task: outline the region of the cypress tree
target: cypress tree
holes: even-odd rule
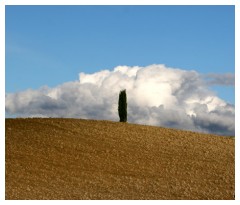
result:
[[[119,95],[118,108],[118,112],[120,120],[120,122],[127,122],[127,99],[126,90],[121,90],[123,91],[120,91]]]

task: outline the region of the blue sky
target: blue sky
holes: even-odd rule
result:
[[[52,87],[64,82],[77,80],[79,72],[92,73],[105,69],[112,69],[118,65],[137,66],[145,66],[153,64],[164,64],[170,67],[175,67],[187,70],[195,70],[201,74],[214,73],[234,73],[234,49],[235,45],[234,38],[234,6],[6,6],[6,22],[5,26],[6,38],[6,93],[12,93],[30,88],[35,89],[45,85]],[[234,104],[234,86],[214,86],[210,89],[215,90],[219,96],[228,102]]]

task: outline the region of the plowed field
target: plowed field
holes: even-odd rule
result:
[[[234,199],[235,185],[235,153],[234,149],[235,145],[234,138],[183,131],[179,130],[117,122],[73,119],[34,118],[32,119],[6,119],[6,199]]]

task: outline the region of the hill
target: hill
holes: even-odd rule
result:
[[[157,127],[106,121],[72,119],[34,118],[32,119],[6,119],[6,199],[234,199],[235,185],[234,147],[235,143],[234,138]]]

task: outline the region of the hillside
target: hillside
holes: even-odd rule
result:
[[[90,120],[42,118],[36,119],[6,119],[6,199],[234,199],[235,185],[235,166],[234,149],[235,143],[234,138],[224,137],[157,127],[115,122]]]

